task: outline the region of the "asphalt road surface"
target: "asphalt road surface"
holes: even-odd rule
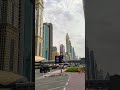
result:
[[[40,77],[44,74],[40,74],[38,69],[37,71],[36,69],[35,74],[36,78],[35,85],[35,90],[63,90],[64,89],[69,77],[70,76],[64,75],[51,77],[39,78]],[[53,70],[51,71],[56,71],[54,70]]]

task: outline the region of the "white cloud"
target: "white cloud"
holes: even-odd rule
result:
[[[77,55],[80,56],[85,56],[85,27],[84,16],[82,4],[82,0],[45,0],[45,7],[44,12],[45,20],[46,22],[50,22],[53,23],[53,42],[54,46],[57,46],[59,50],[59,45],[62,44],[67,45],[65,44],[66,40],[65,37],[67,32],[68,33],[69,33],[71,39],[72,45],[75,49]]]

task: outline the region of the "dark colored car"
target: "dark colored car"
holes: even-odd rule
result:
[[[44,66],[40,66],[40,73],[45,73],[50,72],[50,67],[47,65],[42,65]]]

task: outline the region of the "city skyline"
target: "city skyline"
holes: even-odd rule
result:
[[[60,45],[60,44],[64,44],[66,49],[66,42],[65,37],[67,32],[68,33],[70,37],[71,43],[74,47],[76,54],[77,55],[80,57],[85,57],[85,31],[84,18],[83,5],[82,0],[44,0],[44,5],[45,9],[44,7],[43,18],[43,22],[49,22],[53,24],[53,45],[57,47],[58,49]],[[61,17],[63,18],[60,18]]]

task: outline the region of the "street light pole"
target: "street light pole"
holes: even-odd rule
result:
[[[46,51],[46,60],[47,58],[47,49]]]

